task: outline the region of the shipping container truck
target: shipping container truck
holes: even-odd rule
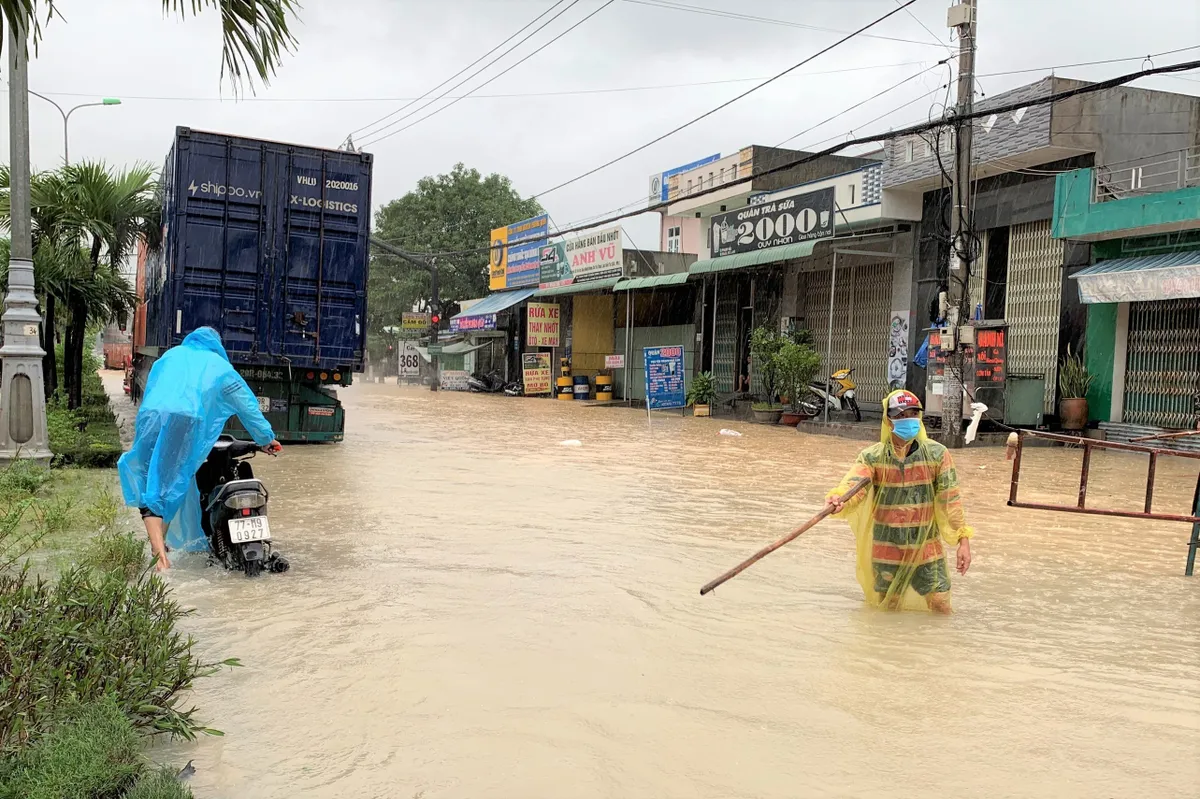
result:
[[[353,373],[362,371],[365,348],[372,156],[197,131],[180,127],[163,169],[163,224],[161,248],[139,252],[138,283],[145,309],[135,317],[134,398],[139,398],[154,360],[198,326],[211,326],[219,332],[232,362],[249,383],[281,442],[341,441],[345,416],[334,387],[351,385]],[[245,434],[235,418],[226,432]]]

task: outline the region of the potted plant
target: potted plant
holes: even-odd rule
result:
[[[712,372],[700,372],[693,377],[687,396],[688,404],[692,405],[694,417],[711,417],[711,407],[717,396],[715,379]]]
[[[787,340],[768,326],[760,326],[751,333],[750,348],[752,368],[756,371],[766,395],[765,401],[755,402],[751,407],[756,422],[777,424],[784,409],[777,401],[778,375],[778,354]]]
[[[779,382],[790,398],[789,408],[781,414],[780,424],[795,425],[803,418],[808,415],[800,410],[800,402],[808,385],[821,369],[821,357],[811,346],[794,340],[785,342],[775,357]]]
[[[1073,353],[1069,345],[1066,354],[1060,361],[1058,378],[1061,397],[1059,403],[1059,418],[1062,429],[1082,431],[1087,425],[1089,414],[1086,396],[1094,377],[1087,370],[1080,355]]]

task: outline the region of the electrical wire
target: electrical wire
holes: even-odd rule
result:
[[[581,0],[571,0],[571,2],[514,44],[458,82],[427,102],[384,125],[364,134],[361,138],[375,140],[381,134],[445,98],[451,93],[476,78],[519,48],[578,4]],[[455,100],[445,106],[432,112],[429,117],[459,101]],[[546,43],[533,52],[533,55],[545,48]],[[466,93],[470,94],[488,83],[485,83]],[[565,0],[559,0],[549,11],[561,4]],[[527,56],[516,63],[521,64],[531,56]],[[510,65],[502,74],[512,69]],[[551,43],[557,39],[550,39]]]
[[[389,114],[350,132],[347,137],[360,133],[402,112],[414,103],[419,101],[469,70],[483,60],[518,36],[555,8],[565,0],[556,0],[552,5],[516,32],[447,79],[443,81],[417,98],[413,98],[405,105]]]
[[[993,114],[1006,113],[1020,109],[1048,105],[1077,96],[1086,95],[1120,86],[1142,78],[1200,69],[1200,60],[1146,69],[1036,98],[1006,104],[958,116],[956,121],[964,123]],[[891,130],[884,133],[850,139],[838,145],[806,154],[773,167],[691,194],[689,198],[704,196],[742,184],[838,153],[850,147],[910,136],[945,127],[956,120],[937,120]],[[629,213],[622,213],[583,226],[569,226],[560,233],[567,235],[618,222],[626,218],[665,208],[668,203],[656,203]],[[490,252],[490,245],[464,250],[425,254],[430,255],[455,255],[485,253]],[[509,246],[537,240],[535,237],[508,242]]]
[[[768,79],[727,101],[618,157],[612,159],[577,176],[536,194],[536,199],[559,190],[628,158],[650,147],[712,115],[781,78],[875,26],[888,19],[916,1],[908,0],[904,5],[890,11],[871,22]]]
[[[468,92],[466,96],[488,85],[524,63],[586,23],[598,14],[613,4],[615,0],[608,1],[557,35],[511,65]],[[452,107],[466,97],[463,96],[402,127],[382,135],[382,131],[397,124],[410,115],[401,118],[367,137],[368,141],[364,142],[360,147],[376,144],[413,127],[418,124]],[[580,0],[574,0],[563,12],[574,6]],[[552,22],[560,14],[550,20]]]
[[[826,33],[845,35],[847,31],[795,22],[696,6],[670,0],[623,0],[632,4],[678,11],[682,11],[722,18],[756,22]],[[864,38],[869,38],[927,46],[928,42],[904,38],[884,36],[876,34],[864,34]]]

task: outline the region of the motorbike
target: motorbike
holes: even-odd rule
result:
[[[213,558],[230,570],[242,571],[249,578],[267,571],[278,573],[287,571],[290,565],[287,559],[272,550],[272,538],[267,513],[269,495],[266,486],[255,477],[248,461],[263,449],[252,442],[242,441],[222,434],[197,473],[197,481],[202,503],[202,525]]]
[[[475,393],[503,393],[508,396],[519,396],[523,394],[523,385],[519,382],[506,382],[495,372],[485,375],[479,372],[467,378],[468,390]]]
[[[801,406],[811,416],[821,415],[826,407],[831,411],[849,411],[853,413],[856,422],[862,420],[861,412],[856,399],[856,385],[851,376],[854,368],[847,368],[836,371],[830,376],[830,383],[814,381],[808,385],[809,396],[800,402]]]

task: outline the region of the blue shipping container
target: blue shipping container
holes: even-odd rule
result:
[[[371,198],[372,156],[195,131],[180,126],[163,171],[163,247],[146,261],[146,346],[161,352],[201,325],[218,329],[233,363],[248,366],[281,366],[341,373],[343,383],[349,383],[349,373],[362,371],[366,331],[366,294]]]

